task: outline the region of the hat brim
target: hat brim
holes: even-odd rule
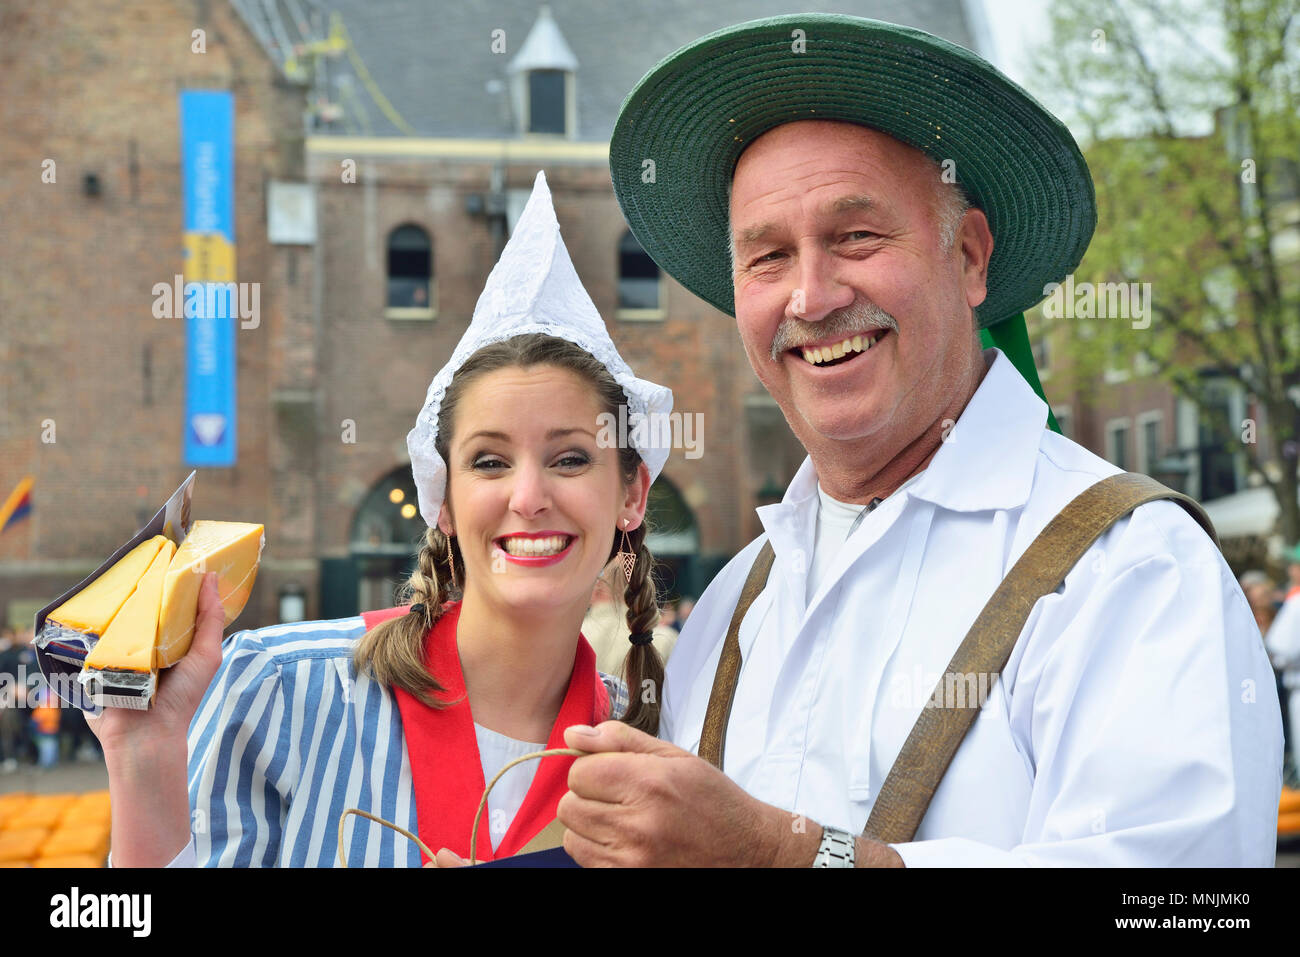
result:
[[[987,214],[994,240],[985,301],[976,312],[982,328],[1032,307],[1045,297],[1045,285],[1060,281],[1079,264],[1096,226],[1095,193],[1087,166],[1070,131],[1026,92],[972,52],[921,31],[869,19],[827,14],[797,14],[752,21],[712,33],[675,52],[648,72],[624,101],[610,142],[610,167],[615,192],[633,234],[657,264],[702,299],[734,317],[733,287],[729,254],[729,187],[738,158],[747,146],[771,128],[802,119],[840,120],[875,128],[939,161],[952,160],[956,180],[973,203]]]

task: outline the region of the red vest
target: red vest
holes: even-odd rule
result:
[[[445,691],[439,698],[457,703],[440,709],[431,708],[401,688],[392,689],[398,705],[415,791],[418,835],[433,852],[445,847],[467,859],[474,816],[486,786],[456,642],[460,603],[450,603],[426,637],[426,666]],[[554,756],[540,759],[533,781],[519,810],[495,853],[491,849],[487,809],[479,822],[477,857],[481,862],[513,855],[555,818],[559,800],[567,790],[567,776],[574,757]],[[564,748],[563,731],[573,724],[594,725],[608,718],[610,705],[607,691],[595,667],[595,655],[585,638],[579,635],[569,687],[545,747]],[[409,606],[362,613],[368,630],[383,621],[407,613]]]

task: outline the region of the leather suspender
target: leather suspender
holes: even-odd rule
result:
[[[945,675],[1000,674],[1036,601],[1055,590],[1088,548],[1112,525],[1142,504],[1161,499],[1174,500],[1191,515],[1219,547],[1211,521],[1197,502],[1139,473],[1126,472],[1103,479],[1081,493],[1053,518],[1020,557],[983,608],[947,667]],[[864,831],[865,836],[888,844],[911,841],[947,768],[978,713],[981,702],[972,700],[957,708],[944,697],[945,677],[941,677],[931,701],[945,702],[943,707],[924,707],[881,787]],[[764,544],[744,585],[726,635],[702,729],[699,754],[721,769],[727,725],[741,666],[738,632],[745,614],[766,583],[774,558],[770,543]]]

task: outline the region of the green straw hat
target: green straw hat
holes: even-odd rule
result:
[[[974,53],[924,32],[884,22],[841,15],[806,13],[751,21],[714,32],[678,50],[649,71],[624,101],[610,142],[610,163],[614,189],[632,232],[654,261],[692,292],[729,315],[735,315],[729,249],[729,186],[739,156],[758,136],[784,123],[806,119],[843,120],[879,130],[943,163],[951,159],[957,183],[988,218],[994,239],[985,301],[977,310],[979,327],[986,328],[1017,315],[1044,299],[1044,285],[1061,281],[1079,264],[1096,224],[1095,196],[1088,168],[1071,133],[1026,92]]]

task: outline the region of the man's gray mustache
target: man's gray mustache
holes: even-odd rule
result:
[[[897,331],[899,326],[893,316],[872,303],[856,303],[850,306],[827,315],[825,319],[814,322],[796,319],[786,319],[779,325],[772,343],[771,358],[775,363],[785,351],[816,342],[824,342],[832,338],[839,339],[872,332],[882,328]]]

